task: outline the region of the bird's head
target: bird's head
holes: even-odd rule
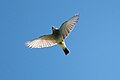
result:
[[[56,28],[55,28],[52,24],[52,31],[56,31],[58,29]]]

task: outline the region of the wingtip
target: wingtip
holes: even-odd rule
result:
[[[76,17],[77,20],[79,20],[80,13],[76,13],[74,17]]]
[[[79,19],[80,13],[77,13],[73,16],[77,18],[78,21]]]
[[[26,47],[33,48],[29,45],[30,41],[26,41],[28,42],[25,42]]]
[[[78,12],[74,14],[76,15],[74,16],[80,16],[80,13]]]

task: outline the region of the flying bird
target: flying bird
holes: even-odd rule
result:
[[[41,36],[40,37],[30,41],[26,42],[26,45],[31,48],[41,48],[53,46],[57,44],[62,48],[66,56],[69,52],[70,52],[66,46],[65,41],[64,43],[65,40],[68,36],[75,26],[75,25],[78,21],[79,17],[79,14],[78,14],[74,16],[73,17],[66,21],[61,25],[59,29],[58,29],[53,26],[52,27],[52,34],[45,35]]]

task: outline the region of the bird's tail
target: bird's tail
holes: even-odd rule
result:
[[[63,50],[66,56],[69,52],[69,50],[67,48],[63,48]]]
[[[66,56],[69,52],[69,51],[66,46],[64,42],[60,42],[59,44],[60,46],[63,50]]]

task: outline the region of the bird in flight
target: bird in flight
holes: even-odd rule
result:
[[[59,29],[58,29],[53,26],[52,27],[52,34],[44,35],[37,38],[33,40],[26,42],[26,45],[31,48],[41,48],[53,46],[57,44],[62,48],[66,56],[69,52],[70,52],[66,46],[65,42],[64,42],[67,37],[73,29],[74,28],[76,23],[77,23],[79,18],[79,14],[78,14],[74,16],[73,17],[66,21],[61,25]]]

